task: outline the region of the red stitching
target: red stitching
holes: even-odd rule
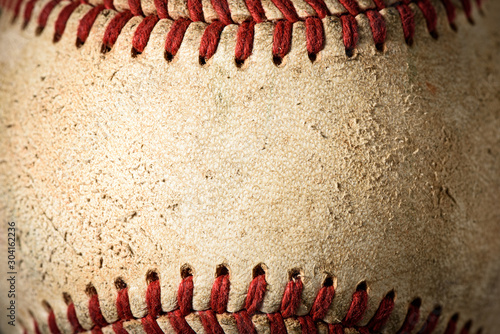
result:
[[[413,330],[418,322],[418,321],[420,317],[420,312],[421,300],[422,299],[418,298],[414,300],[413,300],[409,307],[408,311],[402,326],[398,332],[396,333],[399,334],[410,334]]]
[[[97,293],[94,288],[93,292],[96,292],[91,295],[88,306],[89,314],[90,317],[94,324],[99,327],[105,327],[109,325],[102,314]]]
[[[368,298],[367,287],[366,282],[361,282],[363,283],[358,284],[356,291],[353,295],[351,304],[349,309],[345,317],[341,323],[346,327],[352,327],[358,323],[363,317],[366,311],[368,304]]]
[[[62,9],[57,18],[55,24],[55,30],[53,38],[53,42],[55,43],[59,41],[62,37],[63,34],[66,27],[67,22],[69,18],[74,11],[80,4],[81,3],[77,1],[73,1],[75,2],[72,2]]]
[[[284,20],[279,20],[275,26],[273,37],[273,60],[276,65],[280,65],[284,57],[289,53],[291,48],[292,34],[292,29],[293,27],[292,22]]]
[[[205,331],[209,334],[224,334],[224,332],[222,328],[217,320],[216,316],[213,310],[208,310],[206,311],[199,311],[198,313]]]
[[[265,15],[265,13],[260,0],[245,0],[246,5],[253,19],[256,23],[260,23],[266,21],[267,19]]]
[[[161,294],[160,283],[159,279],[157,279],[151,282],[150,282],[147,288],[146,297],[146,302],[147,306],[148,314],[154,318],[156,318],[160,315],[162,311],[161,306]]]
[[[292,275],[285,289],[280,312],[267,314],[270,334],[287,334],[284,318],[293,316],[300,322],[302,334],[314,334],[318,332],[317,323],[321,322],[331,304],[335,292],[332,278],[327,278],[322,286],[308,315],[294,316],[300,302],[303,286],[301,278],[298,272]],[[166,314],[175,332],[179,334],[195,334],[184,318],[192,312],[193,284],[193,276],[189,274],[180,282],[178,293],[178,308],[168,313],[162,312],[160,282],[157,274],[153,272],[148,275],[148,283],[146,294],[146,302],[148,314],[140,319],[144,331],[148,334],[164,334],[156,320],[160,316]],[[393,310],[395,294],[393,290],[385,295],[375,313],[366,326],[356,327],[366,312],[368,301],[367,286],[366,282],[361,282],[353,293],[351,305],[342,323],[328,324],[328,334],[344,334],[345,328],[355,328],[362,334],[378,333],[382,330]],[[227,301],[230,284],[228,270],[219,275],[214,282],[211,295],[211,309],[197,312],[205,331],[209,334],[223,334],[223,330],[216,317],[216,313],[226,313]],[[239,333],[250,334],[257,333],[251,318],[252,313],[257,312],[265,293],[266,287],[265,274],[257,273],[249,287],[245,304],[252,312],[246,309],[233,313]],[[119,319],[111,327],[116,334],[125,334],[124,321],[135,319],[131,313],[127,285],[119,278],[115,284],[118,291],[116,306]],[[103,333],[101,329],[109,325],[101,313],[97,290],[90,284],[86,291],[89,296],[88,310],[91,319],[95,324],[91,332],[97,334]],[[421,300],[417,298],[409,306],[405,320],[398,333],[411,333],[419,321]],[[438,305],[429,315],[419,334],[429,334],[434,332],[443,309]],[[65,296],[68,304],[67,316],[75,334],[84,331],[77,319],[74,305],[69,296]],[[54,312],[49,306],[48,324],[52,334],[60,334]],[[445,334],[455,334],[459,314],[455,314],[448,322]],[[469,320],[459,334],[469,334],[472,324]],[[38,326],[35,320],[35,332]]]
[[[374,332],[380,332],[387,322],[394,308],[394,301],[395,295],[394,291],[390,291],[384,298],[381,302],[376,312],[369,322],[366,327],[369,331]]]
[[[147,315],[147,316],[141,319],[141,321],[144,331],[148,334],[163,334],[163,331],[162,331],[154,317],[150,314]]]
[[[273,334],[287,334],[287,332],[282,315],[279,313],[269,313],[271,314],[267,314],[268,320],[269,318],[269,323],[270,333]]]
[[[414,15],[407,3],[401,3],[397,5],[396,4],[396,8],[400,14],[404,36],[405,40],[408,45],[413,45],[413,39],[415,32],[415,26]]]
[[[212,288],[210,301],[211,309],[215,311],[217,314],[221,314],[225,312],[227,307],[229,296],[229,291],[230,287],[229,276],[227,273],[226,275],[222,275],[216,278]]]
[[[455,23],[454,23],[456,16],[456,11],[455,7],[451,2],[451,0],[441,0],[445,8],[446,13],[447,15],[448,21],[453,30],[455,30],[457,29]]]
[[[141,1],[139,0],[128,0],[129,7],[134,16],[144,16],[141,5]]]
[[[227,0],[211,0],[211,3],[219,18],[225,25],[228,25],[233,23]]]
[[[127,11],[117,13],[111,20],[107,26],[103,37],[101,51],[103,53],[109,52],[115,43],[117,39],[123,28],[127,23],[134,15],[131,11],[127,10]]]
[[[175,310],[177,311],[169,312],[168,314],[168,318],[169,316],[170,323],[176,332],[176,333],[183,334],[196,334],[192,329],[187,323],[184,317],[184,316],[180,310]]]
[[[273,39],[273,60],[278,66],[291,49],[292,31],[292,24],[298,21],[304,21],[306,28],[306,39],[307,51],[312,62],[316,59],[316,54],[322,50],[325,42],[325,37],[322,19],[331,15],[324,0],[305,0],[315,12],[313,16],[299,17],[292,0],[271,0],[286,19],[276,21]],[[124,26],[132,16],[142,16],[143,20],[134,33],[132,49],[132,57],[142,53],[149,40],[150,34],[159,19],[171,19],[168,10],[168,0],[153,0],[158,14],[145,17],[139,0],[127,0],[130,9],[117,13],[108,25],[105,31],[101,50],[105,53],[111,49]],[[338,0],[347,12],[340,15],[344,45],[348,57],[353,56],[359,39],[356,15],[365,14],[370,22],[374,43],[378,51],[383,51],[387,35],[387,29],[384,18],[379,11],[387,7],[383,0],[373,0],[375,7],[361,10],[357,0]],[[412,45],[415,33],[415,24],[414,13],[408,4],[415,3],[424,16],[429,32],[434,38],[438,38],[437,27],[437,12],[430,0],[402,0],[392,5],[399,12],[406,44]],[[211,0],[212,6],[219,18],[206,26],[200,45],[200,64],[204,65],[215,53],[220,40],[220,35],[225,25],[234,24],[227,0]],[[239,23],[235,56],[236,65],[241,66],[253,51],[254,24],[268,21],[260,0],[244,0],[252,18]],[[181,18],[174,20],[165,42],[165,58],[169,61],[173,60],[182,42],[185,33],[191,22],[205,22],[201,0],[187,0],[187,7],[189,11],[189,18]],[[114,10],[113,0],[102,0],[104,4],[95,6],[86,13],[80,21],[78,28],[76,45],[79,47],[84,44],[97,17],[104,8]],[[80,3],[88,4],[88,0],[74,0],[61,11],[55,24],[54,42],[59,41],[64,31],[68,19]],[[47,3],[39,15],[37,32],[39,35],[43,31],[50,13],[61,0],[53,0]],[[445,9],[449,24],[455,30],[456,7],[450,0],[441,0]],[[23,28],[29,23],[36,0],[27,0],[24,10]],[[18,17],[23,0],[12,0],[5,6],[9,8],[14,7],[13,22]],[[473,24],[471,0],[461,0],[462,6],[469,21]],[[476,0],[477,7],[481,8],[482,0]]]
[[[429,0],[418,0],[417,5],[420,9],[425,19],[426,19],[427,25],[428,30],[432,37],[437,39],[438,35],[436,28],[437,26],[437,15],[436,11],[434,7],[430,2]]]
[[[124,329],[123,325],[123,321],[117,321],[119,322],[115,322],[112,326],[113,331],[117,334],[128,334],[128,332]]]
[[[157,14],[160,19],[170,19],[170,16],[168,10],[168,1],[166,0],[154,0],[154,4],[157,11]]]
[[[370,25],[372,32],[372,34],[376,48],[380,51],[383,51],[384,45],[386,40],[387,32],[386,24],[384,19],[380,12],[376,10],[367,10],[366,14],[369,20]]]
[[[188,315],[192,309],[192,303],[194,286],[193,281],[193,276],[188,276],[181,281],[178,292],[177,299],[181,315],[184,316]]]
[[[52,334],[61,334],[61,333],[57,325],[54,311],[52,310],[51,309],[48,318],[48,323],[49,329]]]
[[[73,334],[79,333],[84,331],[84,330],[80,324],[76,314],[74,303],[70,303],[68,306],[67,311],[67,318],[73,329]]]
[[[358,34],[357,22],[354,16],[349,14],[345,15],[341,15],[341,19],[343,36],[343,40],[347,57],[351,57],[354,55],[354,51],[358,42],[359,37]]]
[[[132,51],[133,57],[143,52],[149,40],[152,31],[159,19],[158,15],[151,15],[145,18],[144,18],[137,28],[134,34],[132,44]]]
[[[105,5],[100,5],[93,8],[85,14],[81,20],[80,20],[77,32],[77,38],[76,43],[77,47],[81,47],[85,43],[87,39],[91,29],[98,15],[105,9]]]
[[[226,25],[219,20],[215,21],[206,28],[202,37],[199,51],[200,63],[205,64],[207,60],[211,58],[215,53],[219,44],[220,36],[225,26]]]
[[[31,18],[32,12],[34,8],[34,6],[38,0],[31,0],[29,1],[28,1],[25,7],[24,14],[24,19],[22,27],[24,29],[26,28]],[[20,2],[19,5],[20,7]]]
[[[55,6],[61,2],[61,0],[52,0],[45,5],[38,17],[38,26],[36,30],[36,34],[39,35],[42,33],[46,25],[49,16],[52,11],[55,7]]]
[[[184,37],[185,32],[192,21],[188,19],[182,18],[175,21],[174,22],[167,36],[165,44],[165,59],[168,61],[172,61],[175,56],[176,55]]]
[[[301,279],[299,275],[291,278],[286,287],[283,296],[280,309],[280,312],[283,318],[288,318],[294,315],[297,309],[300,304],[302,291],[303,289],[303,284]]]
[[[335,289],[333,285],[333,281],[330,279],[325,282],[324,286],[320,289],[312,306],[310,311],[313,321],[317,321],[323,319],[326,314],[328,309],[333,301],[335,293]]]
[[[236,45],[235,56],[235,61],[237,66],[241,67],[247,58],[251,55],[253,48],[254,35],[254,31],[255,21],[251,20],[247,20],[242,23],[238,28]]]
[[[316,326],[314,322],[310,316],[302,316],[304,317],[299,317],[299,321],[301,325],[301,330],[302,334],[317,334],[318,332]]]
[[[34,330],[35,334],[41,334],[41,332],[39,328],[38,322],[35,319],[34,321]]]
[[[234,317],[236,321],[238,330],[239,333],[250,334],[257,334],[256,330],[246,310],[241,311],[233,314]]]
[[[453,334],[455,333],[457,328],[457,324],[459,317],[458,313],[455,313],[450,319],[445,330],[444,334]]]
[[[247,295],[245,301],[245,308],[250,315],[252,315],[259,310],[262,304],[265,292],[266,292],[267,284],[264,273],[257,276],[251,281]]]
[[[472,5],[470,0],[461,0],[462,5],[466,16],[469,22],[473,25],[474,21],[472,17]]]

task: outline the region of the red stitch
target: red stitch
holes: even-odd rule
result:
[[[67,22],[71,15],[74,11],[80,4],[78,1],[74,1],[62,9],[58,16],[56,21],[55,24],[55,30],[53,38],[53,42],[55,43],[59,41],[61,39],[66,27]]]
[[[313,320],[310,316],[304,316],[302,317],[298,317],[299,321],[301,325],[301,333],[304,334],[317,334],[318,332],[315,324]]]
[[[294,7],[292,2],[289,0],[272,0],[276,7],[278,8],[285,18],[287,20],[293,23],[298,21],[299,17]]]
[[[456,11],[455,7],[452,3],[451,0],[441,0],[445,8],[446,13],[447,15],[448,21],[453,30],[457,30],[457,28],[454,22],[456,17]]]
[[[357,2],[358,1],[350,0],[339,0],[339,1],[351,15],[356,16],[361,12],[359,11],[361,11]]]
[[[286,325],[285,327],[284,321],[281,314],[279,313],[268,313],[267,316],[269,320],[269,324],[270,334],[287,334]]]
[[[191,20],[194,22],[200,21],[204,21],[204,17],[202,4],[201,0],[187,0],[187,4],[190,15]]]
[[[84,331],[84,330],[80,324],[76,314],[74,303],[70,303],[68,306],[67,311],[67,318],[73,329],[73,334],[79,333]]]
[[[169,320],[171,325],[178,334],[195,334],[195,333],[185,320],[180,310],[175,310],[177,311],[169,312],[168,314]],[[150,333],[153,334],[157,334],[155,333]]]
[[[333,284],[326,286],[326,285],[321,288],[318,293],[312,306],[309,314],[311,315],[313,320],[316,321],[323,319],[326,315],[327,311],[331,304],[333,300],[335,294],[335,290]]]
[[[437,326],[438,321],[442,311],[442,308],[438,305],[429,315],[425,322],[423,326],[418,333],[419,334],[432,334]]]
[[[358,29],[357,22],[354,16],[349,14],[345,15],[342,15],[341,18],[343,38],[345,49],[346,55],[351,58],[354,54],[354,51],[357,45],[359,36],[358,35]]]
[[[219,18],[225,25],[228,25],[233,23],[227,0],[211,0],[211,3]]]
[[[103,2],[106,9],[115,10],[116,10],[113,3],[113,0],[104,0]]]
[[[116,334],[128,334],[128,332],[124,329],[123,324],[123,319],[122,321],[118,321],[113,324],[112,327],[112,328],[115,333]]]
[[[35,334],[41,334],[41,332],[39,328],[38,324],[36,320],[32,320],[34,321],[34,330]]]
[[[24,0],[17,0],[15,3],[14,10],[14,14],[12,20],[13,24],[14,23],[19,15],[20,11],[21,11],[21,7]]]
[[[25,29],[29,23],[29,22],[31,18],[32,12],[34,8],[34,6],[38,0],[31,0],[27,2],[24,11],[24,19],[23,23],[22,28]]]
[[[105,53],[109,52],[115,43],[117,39],[123,28],[132,17],[134,16],[131,11],[127,10],[127,11],[117,13],[107,26],[103,36],[102,43],[101,52]]]
[[[188,27],[192,21],[188,19],[184,18],[180,18],[174,22],[167,36],[165,44],[165,59],[168,61],[172,61],[179,49],[183,39],[186,31]]]
[[[132,313],[131,311],[128,293],[128,288],[124,288],[118,291],[118,295],[116,301],[116,306],[119,319],[124,320],[131,320],[134,318]]]
[[[51,310],[48,317],[48,326],[52,334],[61,334],[61,333],[57,325],[54,311],[52,310]]]
[[[160,280],[155,280],[150,282],[147,288],[146,295],[146,303],[149,316],[150,314],[154,318],[158,317],[162,311],[161,306],[161,297]]]
[[[257,0],[245,0],[246,5],[253,19],[256,23],[260,23],[266,21],[267,19],[264,10],[262,6],[261,1]]]
[[[193,280],[193,276],[188,276],[182,280],[179,286],[177,298],[181,316],[185,316],[191,312],[192,308],[193,291],[194,287]]]
[[[373,0],[374,3],[377,9],[377,10],[381,10],[385,8],[386,8],[385,4],[383,0]]]
[[[242,66],[245,61],[251,54],[253,49],[254,35],[254,31],[255,21],[251,21],[247,20],[240,24],[237,34],[235,53],[235,62],[238,67]]]
[[[89,315],[94,324],[99,327],[104,327],[108,325],[107,321],[105,319],[102,314],[100,307],[98,296],[97,294],[93,294],[90,298],[88,306],[89,314]]]
[[[241,311],[233,314],[234,317],[236,321],[238,330],[239,333],[250,334],[257,334],[256,330],[246,310]]]
[[[374,332],[380,332],[383,327],[387,322],[394,308],[394,301],[395,295],[394,291],[390,291],[384,298],[381,302],[376,312],[369,322],[366,327],[369,331]]]
[[[168,12],[168,1],[166,0],[154,0],[154,4],[157,12],[157,14],[160,19],[171,19],[171,18]]]
[[[323,49],[324,45],[324,41],[325,39],[323,25],[321,19],[313,17],[309,17],[305,19],[306,33],[306,44],[309,57],[312,61],[316,60],[316,55]]]
[[[87,39],[91,29],[98,15],[106,8],[103,4],[98,6],[94,7],[84,15],[82,19],[80,20],[77,32],[77,36],[76,45],[77,47],[81,47],[85,43]]]
[[[436,39],[438,38],[438,34],[436,29],[437,25],[437,15],[436,11],[434,7],[430,2],[429,0],[420,0],[417,2],[417,6],[421,9],[423,15],[426,20],[428,30],[432,37]]]
[[[472,326],[472,321],[470,320],[466,322],[464,326],[460,332],[460,334],[469,334]]]
[[[320,19],[321,18],[322,19],[327,16],[331,15],[324,1],[322,0],[305,0],[316,12]]]
[[[52,0],[45,5],[38,17],[38,26],[36,30],[36,34],[39,35],[42,33],[46,25],[48,18],[50,14],[57,4],[59,4],[61,0]]]
[[[361,282],[357,287],[352,297],[352,301],[349,309],[342,323],[346,327],[352,327],[358,323],[363,317],[366,311],[368,304],[368,298],[367,287],[366,282]]]
[[[217,49],[220,40],[220,36],[225,26],[221,21],[216,20],[209,25],[205,30],[201,40],[199,51],[200,62],[202,65],[206,63],[206,60],[210,59],[215,53]],[[212,292],[213,295],[213,289]]]
[[[344,330],[341,324],[329,324],[328,327],[328,333],[331,334],[344,334]]]
[[[213,285],[211,293],[210,301],[211,309],[215,311],[218,314],[224,313],[226,310],[229,297],[230,283],[229,279],[229,275],[225,274],[227,275],[222,275],[216,278]]]
[[[159,20],[159,17],[156,15],[151,15],[145,18],[144,18],[137,28],[134,34],[132,42],[132,51],[133,57],[143,52],[150,38],[151,33],[156,24]]]
[[[294,277],[288,282],[283,295],[280,311],[283,318],[287,318],[293,316],[300,304],[303,287],[303,283],[299,276]]]
[[[128,0],[128,2],[130,10],[134,15],[135,16],[144,16],[141,5],[141,1],[139,0]]]
[[[471,1],[469,0],[461,0],[462,6],[466,16],[468,20],[471,24],[474,24],[474,21],[472,17],[472,8]]]
[[[445,330],[444,334],[454,334],[456,333],[458,318],[459,320],[459,314],[457,313],[455,313],[450,319]]]
[[[367,10],[366,14],[369,20],[370,25],[372,32],[374,42],[377,50],[383,51],[384,45],[386,40],[387,32],[386,24],[384,19],[382,15],[378,11],[374,10]]]
[[[164,332],[162,331],[154,317],[152,315],[148,314],[147,316],[142,318],[141,321],[143,328],[146,333],[147,334],[163,334]]]
[[[291,48],[292,32],[293,26],[291,22],[284,20],[279,20],[275,27],[273,38],[273,60],[276,65],[280,65],[283,59],[289,52]]]
[[[413,300],[410,305],[405,319],[403,324],[399,331],[398,330],[397,334],[410,334],[413,330],[418,322],[418,321],[420,317],[420,312],[421,300],[422,299],[418,298],[414,300]]]
[[[95,327],[91,329],[91,334],[103,334],[102,329],[100,327],[96,326]]]
[[[215,313],[211,310],[206,310],[208,311],[199,311],[198,313],[204,329],[207,334],[224,334],[224,332],[219,323],[217,320]]]
[[[405,40],[408,45],[413,45],[413,39],[415,31],[415,26],[414,15],[409,6],[406,4],[401,3],[401,4],[396,5],[396,9],[397,9],[399,13],[401,18],[403,31]]]
[[[266,290],[267,284],[264,274],[257,276],[251,281],[247,295],[245,301],[245,308],[250,315],[252,315],[259,310],[262,304]]]

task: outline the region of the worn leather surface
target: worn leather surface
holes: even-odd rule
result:
[[[475,26],[468,23],[460,9],[457,14],[458,33],[450,30],[443,7],[437,3],[439,40],[434,40],[427,31],[421,14],[415,6],[417,25],[414,47],[405,45],[399,16],[393,8],[382,11],[389,27],[385,52],[375,50],[367,18],[360,14],[360,42],[354,58],[346,58],[339,18],[325,18],[326,45],[314,64],[308,59],[303,22],[294,23],[292,50],[280,68],[272,63],[273,23],[256,24],[253,53],[242,69],[234,65],[236,26],[225,27],[216,54],[204,68],[198,64],[199,43],[205,23],[191,23],[175,61],[168,63],[163,57],[164,40],[171,24],[165,19],[156,25],[144,54],[131,58],[131,39],[140,18],[133,18],[124,28],[111,52],[100,54],[103,32],[112,15],[99,16],[84,47],[74,47],[78,21],[90,8],[82,5],[70,18],[60,43],[52,43],[54,21],[62,5],[57,6],[41,36],[35,36],[36,21],[32,20],[25,30],[5,11],[0,18],[0,222],[15,221],[18,227],[18,319],[31,333],[35,317],[44,333],[48,332],[45,300],[54,309],[60,330],[70,332],[63,292],[72,296],[81,325],[90,330],[86,285],[95,285],[103,314],[109,323],[117,320],[115,279],[121,277],[128,285],[133,315],[139,319],[145,315],[146,272],[156,270],[160,276],[163,311],[174,310],[182,265],[191,265],[194,276],[194,310],[207,310],[217,265],[226,264],[230,271],[229,312],[241,310],[254,266],[265,263],[268,286],[261,312],[277,312],[291,270],[298,269],[305,285],[298,314],[306,315],[327,274],[336,276],[336,295],[324,322],[342,321],[358,283],[366,281],[369,288],[369,307],[362,324],[370,320],[383,296],[394,288],[397,303],[384,332],[394,333],[402,324],[410,302],[419,296],[422,300],[420,327],[436,304],[444,307],[438,333],[455,311],[460,314],[459,327],[469,319],[490,334],[499,328],[500,296],[500,141],[499,2],[486,2],[483,16],[474,8]],[[15,333],[2,319],[0,327],[6,333]],[[35,4],[34,18],[47,1]],[[140,322],[129,325],[141,333]],[[237,332],[229,324],[226,332]]]

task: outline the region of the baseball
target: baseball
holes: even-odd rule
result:
[[[0,332],[7,334],[128,334],[300,333],[304,334],[435,333],[455,334],[496,333],[500,323],[500,1],[489,0],[0,0],[0,213],[1,235]]]

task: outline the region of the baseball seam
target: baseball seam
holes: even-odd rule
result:
[[[135,318],[131,311],[127,284],[119,277],[115,282],[117,295],[115,304],[119,320],[109,324],[101,312],[98,294],[94,286],[89,284],[86,291],[89,298],[88,313],[94,325],[91,329],[92,334],[102,334],[102,328],[109,327],[117,334],[127,334],[126,326],[127,322],[140,320],[143,330],[148,334],[164,334],[157,321],[167,319],[173,330],[179,334],[195,334],[186,319],[187,315],[197,315],[205,332],[209,334],[224,334],[223,329],[217,315],[228,315],[234,318],[238,332],[244,334],[257,334],[253,317],[267,316],[268,328],[271,334],[280,334],[287,333],[286,319],[292,318],[299,322],[302,334],[316,334],[320,325],[326,326],[329,334],[343,334],[345,329],[355,329],[359,334],[379,333],[388,321],[394,308],[396,295],[394,290],[389,291],[382,299],[375,313],[365,326],[359,325],[368,309],[368,284],[364,281],[358,284],[352,296],[350,307],[341,322],[330,324],[323,321],[334,299],[335,293],[335,279],[330,276],[326,277],[307,315],[297,317],[296,312],[301,302],[303,283],[299,271],[292,272],[283,294],[279,312],[264,314],[259,311],[263,301],[267,286],[264,269],[259,265],[254,270],[254,277],[249,286],[243,310],[229,314],[227,309],[230,287],[230,277],[228,269],[221,265],[211,291],[209,310],[193,311],[193,292],[194,288],[193,277],[189,268],[182,273],[183,278],[177,291],[177,308],[169,313],[162,310],[160,281],[157,273],[151,270],[147,276],[146,306],[147,314],[141,318]],[[421,298],[415,298],[410,304],[404,321],[397,333],[410,333],[415,329],[420,318]],[[418,333],[432,334],[437,327],[443,308],[437,305],[428,316]],[[85,332],[78,319],[75,307],[69,295],[64,294],[68,306],[66,316],[74,334]],[[54,311],[46,301],[42,302],[49,313],[47,320],[49,330],[53,334],[61,334]],[[444,334],[452,334],[456,332],[459,315],[456,313],[449,319]],[[469,320],[460,331],[461,334],[469,334],[473,322]],[[35,334],[39,333],[38,323],[34,321]]]
[[[216,52],[224,28],[229,25],[238,25],[235,50],[235,65],[241,67],[250,56],[253,49],[255,25],[264,22],[273,22],[274,28],[272,51],[274,63],[279,67],[291,49],[293,24],[302,20],[305,26],[306,46],[310,60],[314,62],[324,47],[326,39],[323,18],[334,16],[340,18],[342,29],[342,38],[347,57],[353,57],[359,40],[356,16],[363,15],[368,19],[376,49],[383,52],[387,34],[387,26],[381,11],[389,7],[395,8],[399,14],[406,43],[411,46],[414,39],[416,24],[412,4],[419,8],[425,20],[427,29],[432,37],[438,38],[437,25],[438,15],[434,4],[429,0],[402,0],[387,6],[383,0],[373,0],[374,8],[362,9],[356,0],[337,0],[345,9],[344,13],[332,14],[323,0],[305,0],[316,14],[310,16],[300,17],[291,0],[271,0],[281,13],[284,19],[270,20],[266,17],[261,0],[244,0],[250,16],[240,23],[233,21],[227,0],[210,0],[218,19],[211,22],[206,22],[201,0],[186,0],[190,16],[172,19],[168,11],[167,0],[154,0],[156,14],[145,16],[142,9],[140,0],[128,0],[129,9],[118,12],[109,22],[103,35],[101,52],[106,53],[111,50],[125,25],[134,17],[143,18],[134,33],[131,53],[133,57],[140,55],[145,49],[155,25],[162,19],[171,20],[172,25],[165,39],[164,56],[167,61],[172,61],[178,52],[186,32],[192,22],[203,22],[207,24],[200,42],[199,53],[199,61],[201,65],[206,65]],[[90,5],[87,0],[72,0],[59,13],[55,23],[54,42],[58,42],[63,35],[69,16],[82,4],[93,6],[80,20],[77,33],[76,46],[81,47],[86,41],[94,23],[100,13],[106,10],[116,10],[112,0],[105,0],[99,5]],[[27,26],[31,19],[33,8],[38,0],[2,0],[0,6],[13,10],[13,22],[20,16],[22,4],[26,1],[23,14],[23,27]],[[46,26],[49,15],[59,3],[67,0],[52,0],[45,5],[38,16],[36,34],[41,34]],[[455,30],[456,6],[449,0],[439,0],[444,7],[449,25]],[[467,19],[472,23],[472,0],[460,0]],[[482,0],[475,0],[477,7],[481,8]]]

